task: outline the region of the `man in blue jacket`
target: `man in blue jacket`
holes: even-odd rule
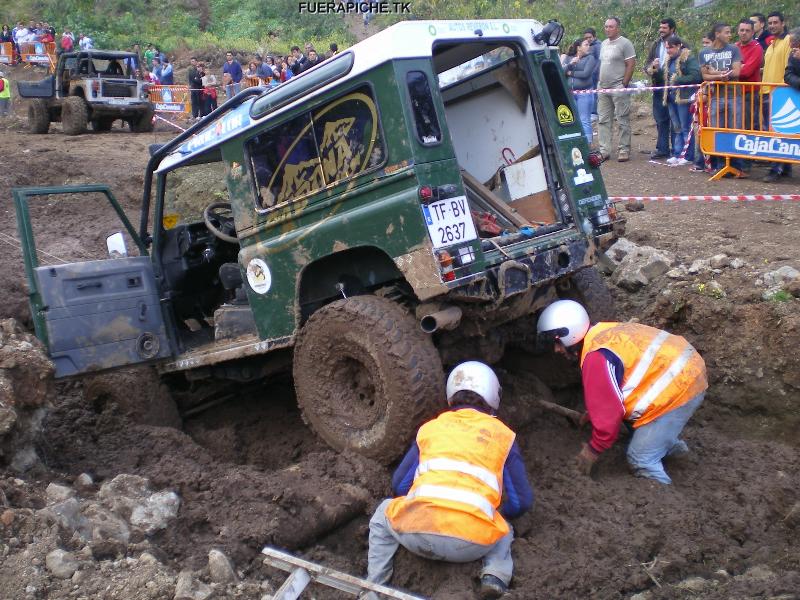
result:
[[[240,63],[234,59],[232,52],[228,51],[226,54],[226,61],[223,66],[223,80],[227,82],[225,86],[225,90],[227,98],[230,98],[237,94],[240,90],[240,83],[243,77],[243,72]],[[227,73],[228,78],[224,77]]]
[[[500,403],[501,389],[496,375],[490,367],[476,360],[459,364],[449,375],[446,388],[449,409],[420,428],[414,442],[394,474],[392,481],[394,497],[380,504],[370,522],[367,580],[381,584],[387,583],[392,575],[393,556],[400,545],[419,556],[451,562],[469,562],[482,559],[480,597],[486,599],[500,597],[505,593],[512,578],[513,564],[511,556],[512,527],[505,521],[521,515],[531,508],[534,499],[514,432],[493,416]]]

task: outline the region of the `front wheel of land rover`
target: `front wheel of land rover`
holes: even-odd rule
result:
[[[579,271],[571,277],[572,288],[566,296],[583,304],[590,317],[591,323],[616,321],[617,317],[615,302],[603,277],[595,267],[589,267]]]
[[[384,463],[391,462],[403,452],[419,426],[444,406],[444,377],[440,358],[430,336],[422,332],[415,318],[401,306],[387,299],[373,296],[355,296],[326,305],[311,316],[299,334],[295,347],[293,372],[298,401],[305,421],[331,446],[340,451],[349,449]]]

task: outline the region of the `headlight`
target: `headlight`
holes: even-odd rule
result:
[[[543,27],[542,31],[534,36],[534,42],[552,47],[558,45],[562,39],[564,34],[564,27],[555,20],[552,19]]]

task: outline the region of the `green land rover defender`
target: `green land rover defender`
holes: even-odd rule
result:
[[[444,392],[443,367],[464,359],[499,360],[507,344],[536,336],[531,325],[538,311],[557,297],[581,298],[602,304],[608,293],[593,266],[602,248],[615,237],[616,213],[607,196],[597,162],[585,140],[555,49],[563,30],[560,25],[529,20],[415,21],[396,24],[273,89],[248,88],[172,141],[153,149],[146,173],[140,226],[136,232],[106,186],[14,189],[36,333],[46,344],[60,377],[148,362],[195,404],[205,402],[216,381],[254,382],[291,369],[304,420],[335,449],[351,449],[384,461],[393,460],[420,423],[441,406]],[[44,266],[38,263],[28,209],[35,196],[104,193],[123,221],[125,234],[138,250],[129,254],[120,232],[109,237],[110,259]]]

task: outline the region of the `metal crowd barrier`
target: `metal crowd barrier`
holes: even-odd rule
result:
[[[13,42],[4,42],[0,44],[0,64],[12,65],[16,62],[15,60]]]
[[[56,46],[55,42],[19,42],[20,61],[32,64],[37,64],[48,67],[54,73],[56,60]]]
[[[718,179],[729,173],[739,175],[740,171],[729,164],[733,158],[791,163],[800,163],[800,91],[783,84],[740,82],[705,82],[698,91],[698,113],[705,116],[700,120],[700,148],[704,154],[725,157],[725,166],[711,179]]]

